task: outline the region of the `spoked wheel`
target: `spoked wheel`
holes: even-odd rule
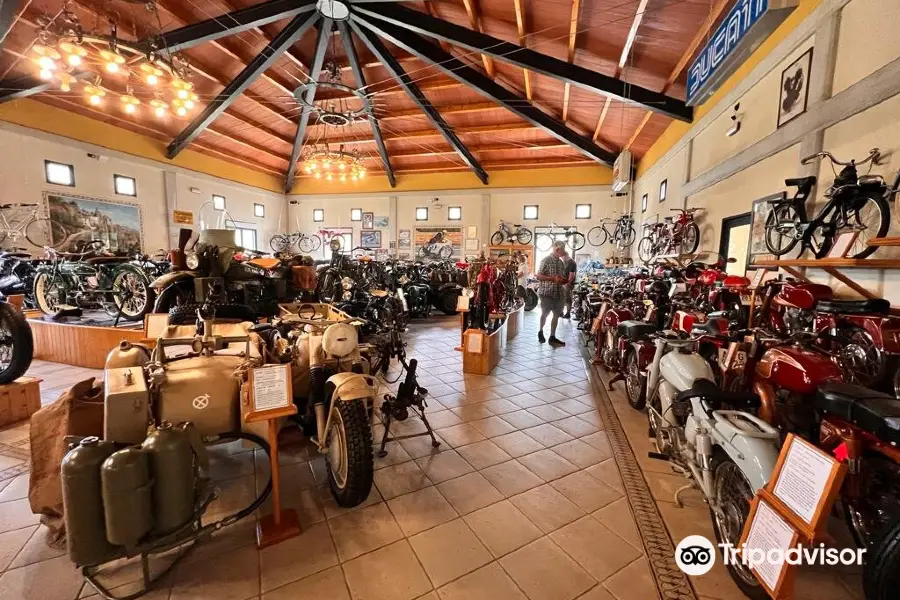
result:
[[[128,321],[140,320],[153,308],[154,292],[147,281],[136,272],[129,270],[123,270],[115,275],[113,282],[113,307],[106,311],[112,316],[116,316],[121,308],[122,318]]]
[[[653,240],[648,236],[641,239],[638,245],[638,257],[642,263],[647,264],[654,258],[653,245]]]
[[[527,245],[531,243],[533,236],[532,231],[526,228],[519,228],[516,234],[516,238],[518,243],[522,245]]]
[[[31,363],[33,356],[33,339],[31,330],[23,314],[11,305],[4,302],[0,304],[0,384],[7,384],[24,375]]]
[[[50,273],[43,272],[36,276],[34,286],[35,300],[38,307],[41,311],[47,314],[52,314],[58,311],[60,306],[64,303],[64,298],[65,292],[59,280],[53,277]]]
[[[900,586],[900,541],[900,518],[891,525],[887,527],[884,532],[868,551],[868,557],[863,572],[863,588],[866,600],[892,600],[896,597],[897,591]]]
[[[499,245],[503,244],[506,240],[505,236],[502,231],[497,231],[492,234],[491,239],[491,245]]]
[[[63,225],[56,221],[49,219],[35,219],[26,226],[25,231],[25,236],[31,244],[42,248],[46,246],[57,248],[63,244],[67,238],[67,232]]]
[[[859,233],[846,255],[857,259],[866,258],[876,251],[877,247],[868,245],[870,240],[883,237],[887,234],[890,224],[890,207],[885,198],[875,195],[857,198],[853,208],[848,210],[847,221],[838,224],[837,235],[845,231],[858,231]]]
[[[866,331],[860,328],[854,328],[839,332],[839,347],[837,354],[839,363],[848,381],[867,387],[874,387],[880,383],[885,371],[884,357],[881,351]]]
[[[320,248],[322,243],[321,238],[317,235],[303,236],[299,241],[298,246],[301,252],[308,254],[314,252]]]
[[[362,400],[348,401],[337,400],[331,412],[331,423],[328,433],[328,451],[326,457],[326,469],[330,489],[338,505],[344,507],[354,507],[365,501],[371,490],[373,480],[374,464],[371,429],[366,408]]]
[[[714,484],[713,482],[714,503],[709,507],[716,539],[719,544],[730,544],[735,548],[739,547],[740,538],[750,509],[750,502],[754,496],[751,486],[734,462],[724,456],[713,459],[719,463],[713,466]],[[729,561],[727,569],[734,582],[747,597],[756,600],[764,600],[770,597],[750,570],[740,561]]]
[[[289,249],[291,245],[291,240],[290,236],[281,234],[274,234],[270,240],[270,245],[271,249],[275,252],[283,252]]]
[[[538,249],[544,252],[549,251],[553,244],[554,240],[552,236],[545,234],[541,234],[537,236],[536,245]]]
[[[630,226],[626,229],[624,229],[616,240],[616,243],[619,244],[621,248],[625,248],[629,247],[634,243],[636,236],[636,232],[633,226]]]
[[[585,237],[582,233],[578,232],[573,232],[567,236],[567,243],[572,250],[576,252],[583,248],[585,244]]]
[[[587,238],[587,242],[593,246],[602,246],[608,240],[608,232],[601,226],[595,226],[588,231]]]
[[[765,223],[765,243],[768,251],[777,256],[783,255],[791,251],[799,241],[797,237],[797,226],[802,221],[793,205],[785,204],[775,207],[769,214]]]
[[[630,406],[637,410],[642,410],[646,404],[646,390],[643,384],[643,379],[640,373],[640,369],[637,352],[633,350],[628,353],[625,362],[626,377],[625,380],[627,398]]]
[[[452,246],[446,245],[440,248],[439,253],[440,258],[445,260],[450,258],[453,250]]]
[[[897,502],[900,497],[900,465],[873,453],[866,453],[861,462],[865,467],[859,476],[861,480],[856,499],[849,503],[845,497],[841,497],[846,522],[858,546],[868,549],[882,535],[889,525],[900,518],[900,507]]]
[[[699,245],[700,237],[699,226],[693,221],[687,224],[682,234],[681,249],[681,254],[692,254],[696,252]]]
[[[535,309],[539,301],[539,298],[536,292],[532,288],[527,288],[525,292],[525,311],[529,312]]]

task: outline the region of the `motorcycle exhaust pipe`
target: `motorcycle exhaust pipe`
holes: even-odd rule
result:
[[[775,393],[773,389],[769,384],[759,381],[755,381],[753,385],[753,392],[757,394],[761,401],[758,413],[758,417],[771,425],[775,426]]]

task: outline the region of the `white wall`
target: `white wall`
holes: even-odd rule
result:
[[[143,250],[147,252],[171,248],[180,225],[171,223],[171,210],[176,209],[194,212],[195,228],[199,225],[199,207],[215,194],[226,197],[228,211],[234,219],[256,229],[261,248],[278,229],[278,221],[285,208],[284,196],[136,157],[61,137],[2,123],[0,127],[0,146],[5,150],[0,165],[0,203],[28,203],[43,202],[46,192],[82,196],[111,202],[135,204],[141,209]],[[73,165],[75,172],[75,187],[51,185],[45,181],[44,160]],[[136,178],[137,197],[116,195],[113,186],[113,174]],[[15,243],[11,240],[3,241],[3,247],[20,246],[37,252],[22,238]],[[256,218],[253,214],[253,203],[265,204],[265,218]],[[167,170],[174,185],[167,190],[165,174]],[[173,205],[167,208],[167,192]],[[101,158],[90,158],[89,152]],[[190,192],[193,187],[200,193]]]

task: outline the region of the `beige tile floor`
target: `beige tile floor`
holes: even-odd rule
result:
[[[443,443],[434,450],[424,437],[390,444],[387,458],[377,459],[374,490],[363,505],[350,510],[336,506],[326,487],[323,460],[307,444],[287,443],[282,452],[283,503],[297,510],[304,530],[301,536],[259,552],[255,547],[254,520],[248,519],[229,527],[191,553],[148,599],[284,600],[313,598],[375,600],[515,600],[655,600],[658,593],[596,403],[608,400],[593,391],[572,324],[563,323],[560,334],[570,346],[556,350],[535,341],[536,315],[528,315],[523,333],[508,345],[506,358],[492,376],[463,376],[460,357],[452,348],[458,338],[455,319],[436,319],[411,328],[410,355],[420,360],[420,383],[430,389],[429,417]],[[9,475],[27,469],[27,425],[0,432],[0,600],[69,600],[93,596],[62,551],[49,548],[27,502],[27,474]],[[673,540],[695,532],[712,536],[707,511],[698,495],[689,496],[686,509],[676,509],[670,493],[682,483],[664,464],[647,460],[646,418],[629,408],[618,391],[610,395]],[[210,516],[224,515],[250,503],[268,476],[268,466],[260,453],[233,445],[213,448],[213,474],[223,494],[211,507]],[[836,600],[858,597],[858,576],[828,571],[802,578],[801,583],[818,582],[815,592],[801,586],[797,598]],[[99,372],[35,361],[31,374],[43,377],[44,402],[52,401],[73,383]],[[692,580],[701,600],[728,600],[742,598],[723,570]],[[133,561],[109,570],[104,579],[119,595],[133,591],[140,574]],[[413,432],[421,423],[411,420],[398,426],[398,433]],[[383,429],[378,423],[372,427],[377,441]]]

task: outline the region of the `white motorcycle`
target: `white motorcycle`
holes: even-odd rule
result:
[[[713,372],[707,360],[693,351],[695,340],[681,337],[673,331],[656,333],[654,358],[648,369],[647,406],[651,434],[655,439],[658,452],[650,454],[651,458],[666,460],[691,482],[676,491],[675,504],[681,508],[680,495],[687,490],[699,488],[708,503],[718,543],[737,547],[754,494],[767,483],[778,458],[780,442],[778,430],[746,411],[758,406],[759,398],[753,393],[724,391],[715,386]],[[741,564],[728,563],[729,574],[747,597],[761,600],[768,597],[751,572]]]

